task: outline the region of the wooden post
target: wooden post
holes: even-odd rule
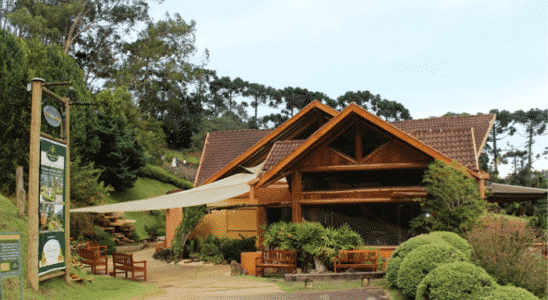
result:
[[[70,267],[72,260],[71,254],[70,235],[70,167],[70,139],[69,141],[70,133],[70,98],[64,96],[65,119],[64,130],[61,130],[62,134],[66,141],[65,174],[65,222],[64,226],[65,230],[65,280],[68,285],[72,282],[70,276]]]
[[[32,84],[32,104],[31,113],[29,167],[28,215],[28,249],[27,262],[28,278],[33,289],[37,292],[39,287],[38,268],[38,208],[39,186],[39,177],[40,147],[41,111],[42,87],[45,81],[39,78],[34,78]]]
[[[302,200],[302,195],[301,174],[299,171],[295,171],[292,175],[292,182],[291,180],[292,187],[291,191],[292,203],[292,223],[301,223],[302,219],[302,213],[300,201]]]
[[[16,193],[18,212],[19,212],[19,216],[23,216],[25,211],[26,198],[26,194],[24,189],[23,180],[24,176],[23,172],[23,168],[24,167],[20,166],[16,168]]]
[[[480,192],[480,197],[481,199],[485,199],[485,179],[481,178],[480,178],[479,182]]]
[[[263,237],[264,229],[260,226],[264,226],[266,223],[266,211],[265,207],[257,207],[257,246],[258,250],[262,250],[263,248]],[[259,201],[254,198],[257,196],[257,190],[256,185],[251,185],[250,188],[250,192],[249,196],[250,198],[249,203],[255,203]]]

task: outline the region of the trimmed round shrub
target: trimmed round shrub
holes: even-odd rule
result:
[[[479,299],[490,294],[499,287],[495,280],[481,268],[469,262],[454,262],[441,265],[432,271],[422,280],[417,289],[416,300],[446,300]]]
[[[417,288],[423,278],[439,266],[446,263],[468,261],[468,260],[464,254],[450,245],[441,243],[441,244],[432,243],[432,244],[423,245],[417,248],[407,255],[402,263],[398,272],[397,281],[397,286],[401,289],[403,293],[409,296],[413,296],[417,293]]]
[[[388,261],[386,273],[386,279],[389,286],[397,286],[397,279],[398,273],[400,266],[407,254],[408,254],[420,246],[430,244],[434,242],[437,243],[441,243],[440,238],[429,234],[423,234],[414,237],[408,240],[403,243],[393,252],[389,261]]]
[[[457,234],[453,232],[443,231],[438,231],[430,233],[431,236],[438,237],[445,241],[448,244],[452,246],[463,253],[469,260],[471,257],[472,251],[472,247],[465,239],[461,237]]]
[[[481,299],[483,300],[540,300],[535,295],[528,291],[524,289],[512,286],[504,286],[494,290],[491,294]]]

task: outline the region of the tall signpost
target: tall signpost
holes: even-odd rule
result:
[[[43,79],[35,78],[32,83],[32,101],[30,138],[28,216],[28,254],[27,258],[28,278],[33,288],[37,291],[41,280],[64,275],[66,282],[70,284],[69,264],[71,260],[70,247],[70,222],[69,218],[70,200],[70,158],[69,154],[70,110],[70,99],[66,97],[62,98],[47,89],[47,86],[62,85],[71,85],[71,83],[52,83],[46,84]],[[61,127],[61,138],[57,138],[41,132],[42,98],[43,93],[64,105],[65,114],[64,123]],[[44,109],[44,116],[49,125],[56,127],[62,122],[62,117],[54,107],[47,105]]]

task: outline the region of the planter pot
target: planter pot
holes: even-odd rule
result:
[[[261,251],[256,251],[258,252],[249,252],[241,253],[241,265],[243,269],[247,271],[248,274],[252,275],[256,275],[256,258],[261,257]]]

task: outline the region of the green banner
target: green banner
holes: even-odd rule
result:
[[[21,243],[20,236],[19,232],[0,232],[0,299],[3,299],[2,283],[2,279],[7,277],[16,276],[20,276],[20,287],[21,299],[23,299],[22,265],[21,258]]]
[[[42,275],[55,270],[60,270],[65,268],[65,238],[64,234],[65,220],[65,190],[66,146],[62,144],[40,137],[40,186],[39,219],[38,274]]]

